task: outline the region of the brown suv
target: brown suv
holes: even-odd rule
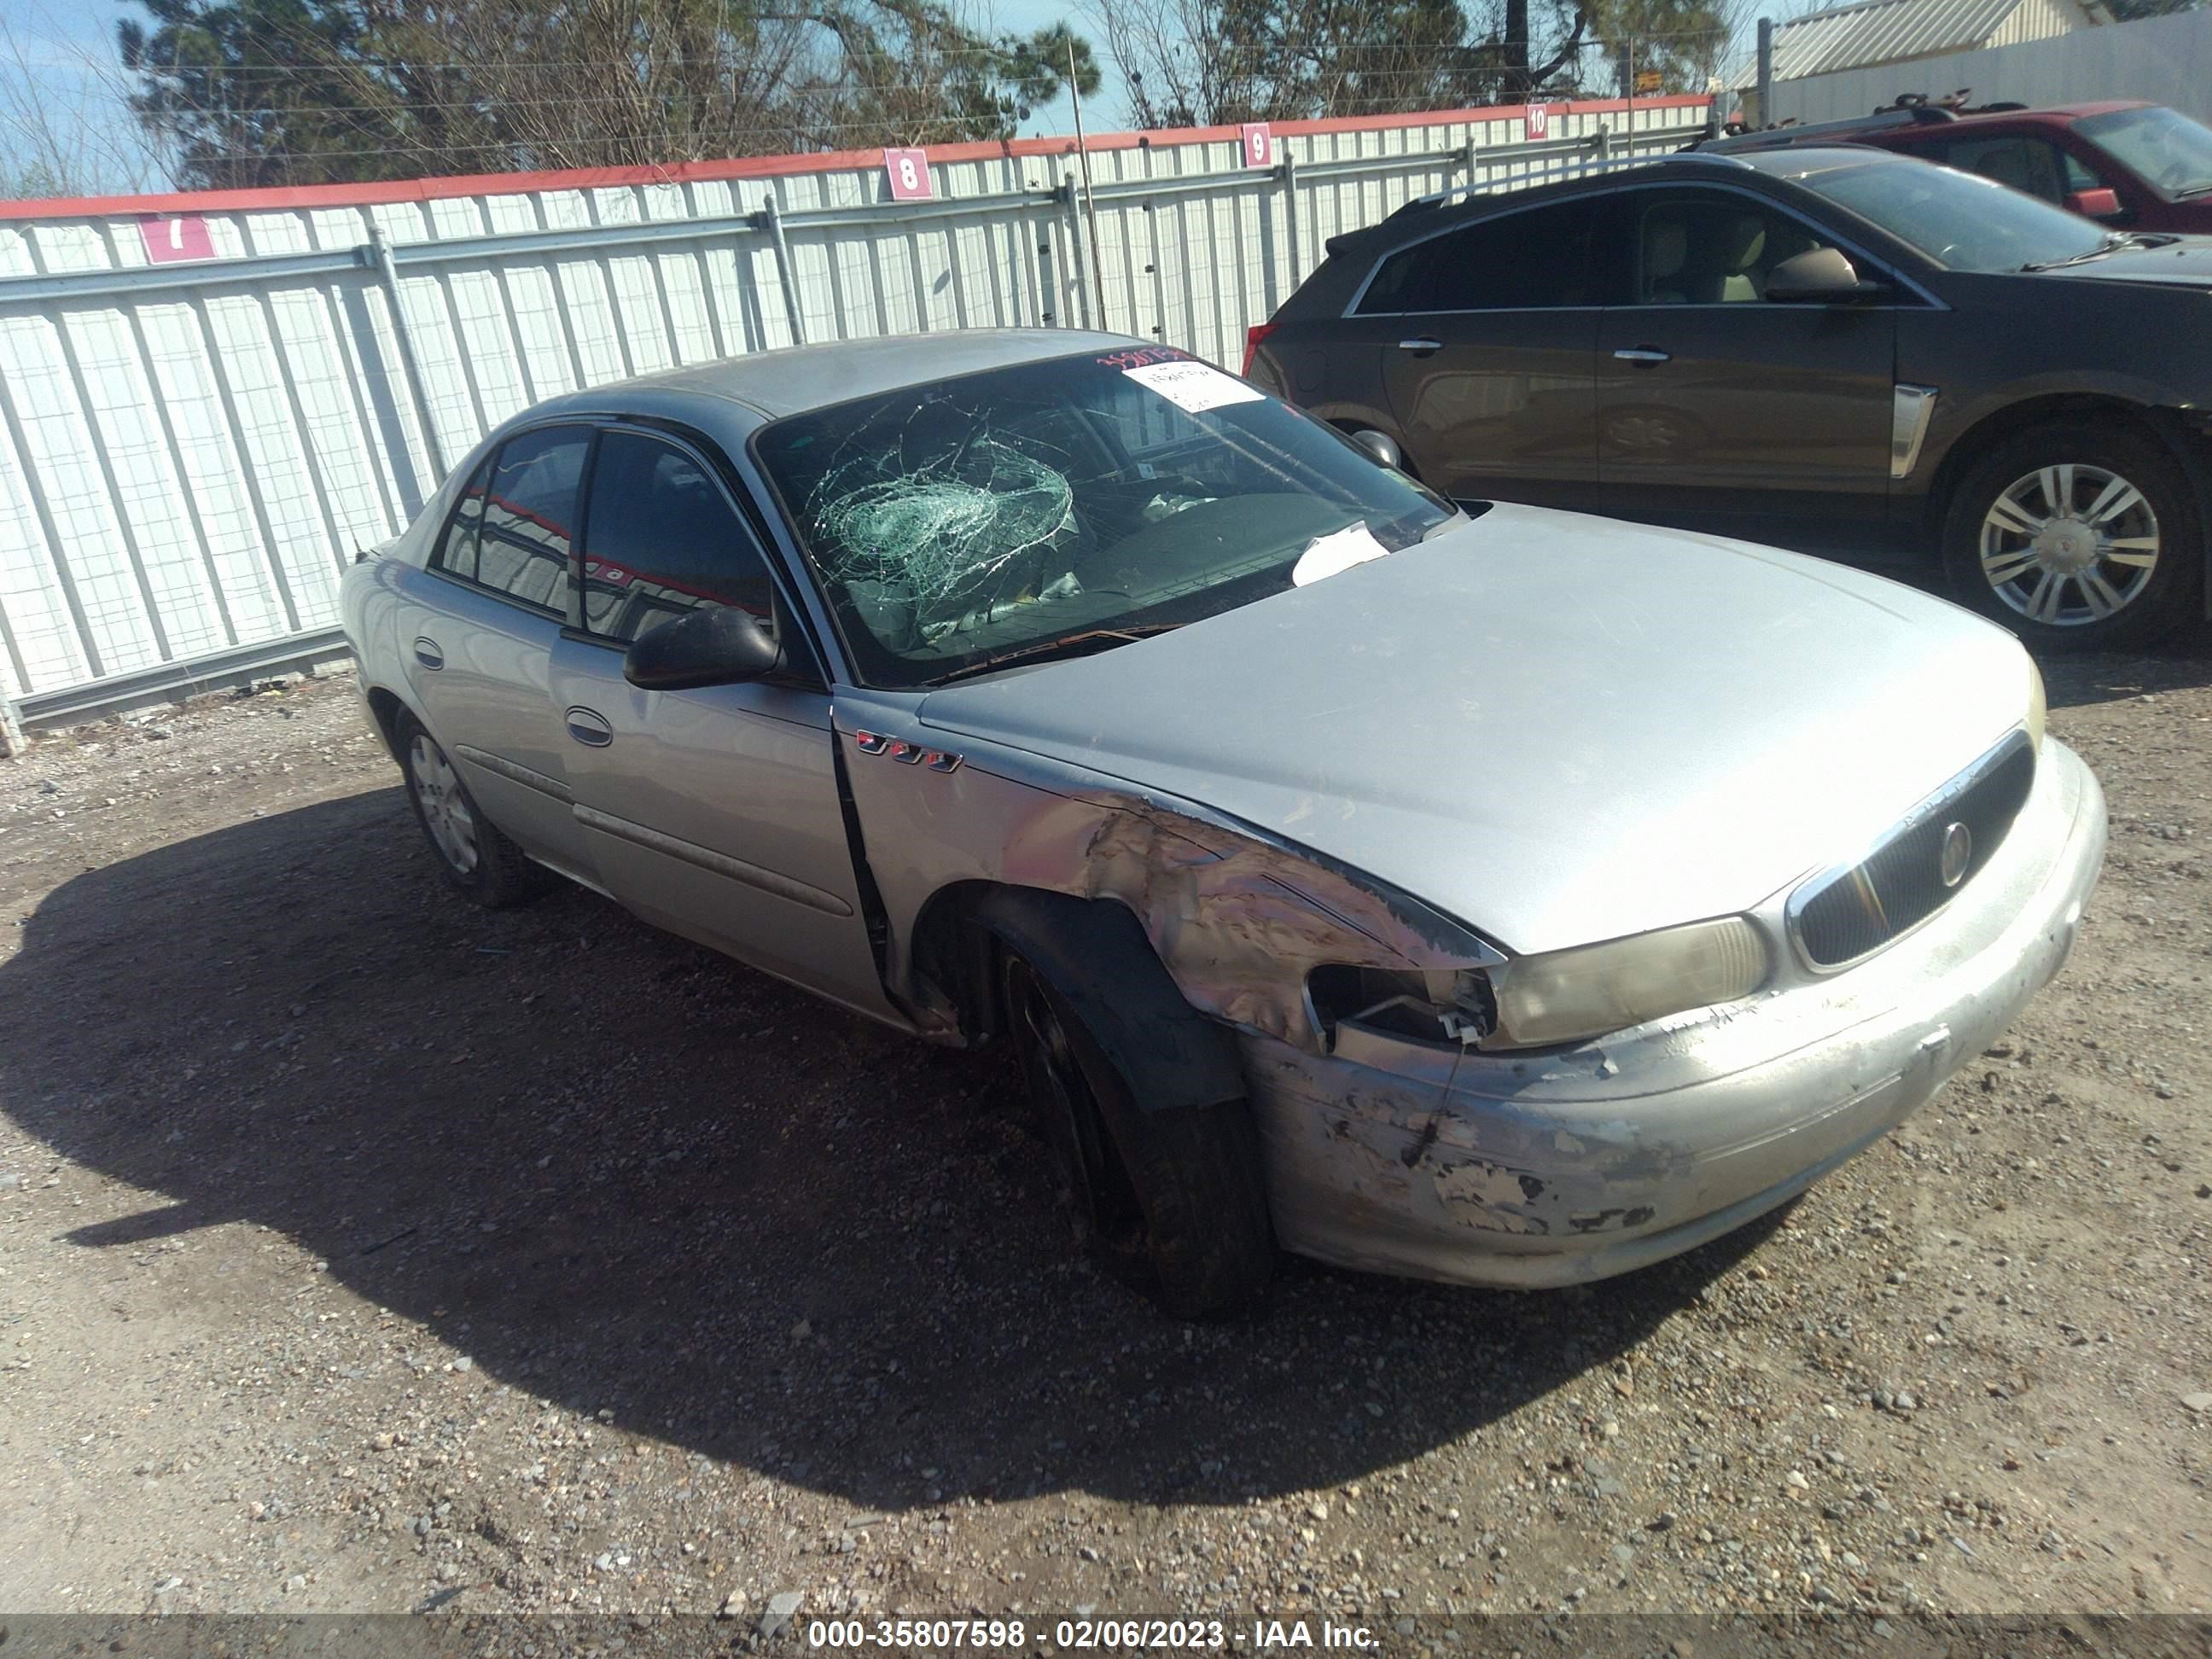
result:
[[[2148,638],[2202,617],[2212,467],[2212,238],[2114,232],[1987,179],[1866,148],[1793,148],[1734,154],[1694,153],[1504,196],[1418,202],[1370,228],[1334,239],[1323,264],[1252,338],[1249,376],[1346,430],[1386,435],[1420,479],[1445,494],[1563,506],[1879,562],[1941,557],[1957,596],[2038,643],[2102,647]]]

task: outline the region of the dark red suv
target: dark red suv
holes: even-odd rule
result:
[[[1726,153],[1805,144],[1861,143],[1905,153],[1991,179],[2105,222],[2132,230],[2212,233],[2212,130],[2170,108],[2134,100],[1962,113],[1932,106],[1884,111],[1861,119],[1757,131],[1705,143],[1704,151]]]

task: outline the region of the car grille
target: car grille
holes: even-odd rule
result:
[[[1825,969],[1838,969],[1872,953],[1929,917],[1965,886],[1996,851],[2033,787],[2036,756],[2024,732],[2011,737],[1946,786],[1888,834],[1863,862],[1817,877],[1794,893],[1787,908],[1791,935],[1808,965]],[[1955,826],[1964,826],[1969,848],[1954,879],[1946,882],[1945,847]]]

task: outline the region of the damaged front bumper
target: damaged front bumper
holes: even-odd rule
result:
[[[2069,749],[2047,742],[2033,790],[1999,851],[1942,911],[1872,959],[1829,978],[1797,975],[1759,996],[1542,1054],[1455,1051],[1342,1024],[1327,1057],[1249,1031],[1243,1037],[1249,1081],[1264,1141],[1276,1230],[1284,1247],[1337,1265],[1474,1285],[1542,1288],[1626,1273],[1709,1241],[1788,1200],[1917,1109],[1958,1067],[1993,1042],[2064,962],[2105,854],[2105,801],[2093,774]]]

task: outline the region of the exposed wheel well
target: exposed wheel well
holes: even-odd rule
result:
[[[397,741],[398,718],[405,708],[397,696],[381,687],[373,687],[367,692],[367,700],[387,750],[396,761],[400,759]]]
[[[2161,417],[2161,411],[2117,398],[2085,394],[2060,394],[2024,400],[1992,413],[1954,442],[1939,465],[1929,489],[1923,512],[1925,526],[1931,536],[1940,534],[1951,496],[1960,480],[1991,449],[2023,430],[2051,420],[2090,418],[2119,421],[2174,451],[2185,466],[2189,465],[2177,423]]]
[[[988,1042],[1002,1028],[1002,1000],[992,966],[988,937],[972,922],[985,897],[1000,889],[1000,884],[981,879],[951,883],[932,894],[917,915],[912,931],[909,960],[915,975],[952,1006],[963,1033],[973,1042]]]
[[[1229,1030],[1187,1001],[1133,911],[1115,899],[1086,899],[1045,890],[983,881],[964,881],[941,889],[926,902],[915,923],[911,961],[928,994],[948,1000],[969,1041],[987,1041],[1004,1029],[1005,1012],[997,965],[1001,950],[1015,951],[1067,1000],[1130,1085],[1143,1110],[1156,1110],[1243,1097],[1241,1058]]]

